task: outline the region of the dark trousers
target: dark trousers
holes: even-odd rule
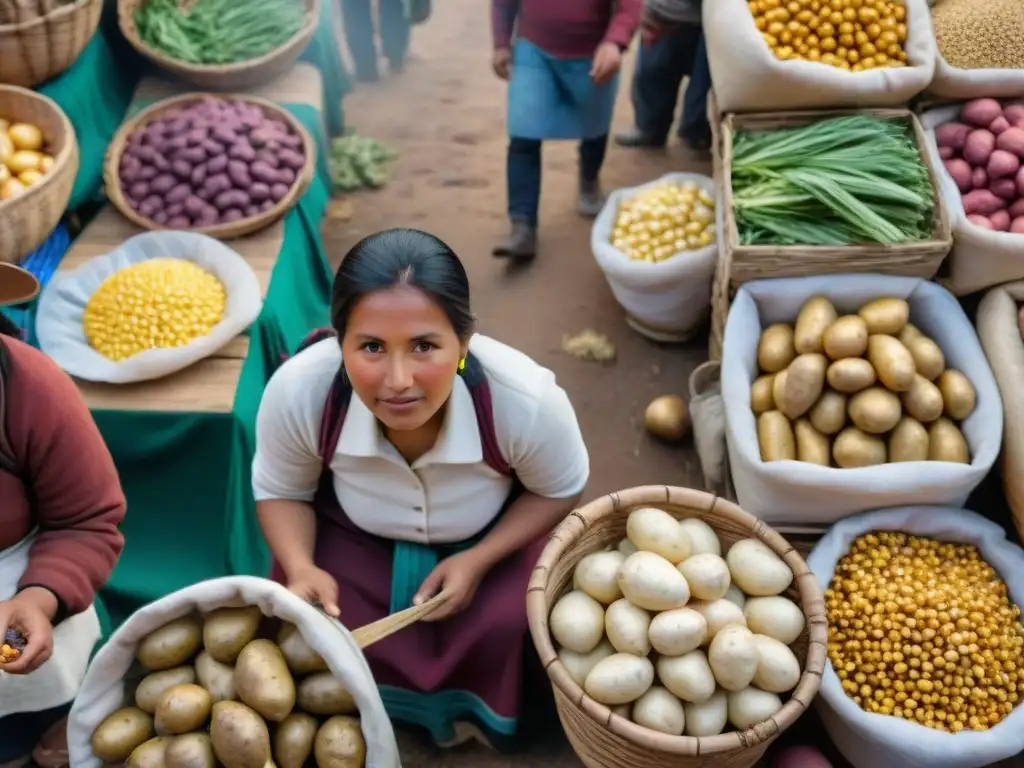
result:
[[[509,218],[515,221],[522,221],[535,226],[537,222],[541,188],[542,144],[540,140],[513,138],[509,142],[507,162],[507,185]],[[579,145],[579,166],[581,179],[588,182],[596,181],[604,161],[608,136],[582,140]]]
[[[660,143],[667,139],[674,121],[680,86],[684,77],[690,76],[683,98],[683,112],[678,132],[681,137],[693,141],[709,139],[710,133],[706,110],[706,103],[711,82],[702,29],[696,25],[683,25],[652,44],[640,47],[632,84],[632,98],[637,129],[648,138]]]
[[[404,60],[410,42],[410,25],[404,14],[403,0],[378,0],[378,17],[376,31],[372,14],[372,0],[341,0],[346,40],[359,77],[369,77],[377,74],[377,49],[375,36],[379,34],[384,56],[393,63],[401,64]]]
[[[0,764],[15,761],[28,756],[34,749],[45,732],[69,712],[72,704],[68,704],[41,712],[19,713],[0,718]]]

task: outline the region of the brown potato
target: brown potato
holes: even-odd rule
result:
[[[876,380],[876,371],[870,363],[862,358],[852,357],[838,360],[832,363],[826,371],[826,379],[829,386],[837,392],[845,394],[852,394],[860,391],[874,384]]]
[[[860,357],[866,351],[868,338],[867,327],[863,319],[855,315],[847,315],[839,318],[826,329],[823,336],[823,348],[828,357],[834,360],[850,357]]]
[[[837,433],[846,425],[847,419],[846,411],[848,396],[831,389],[826,389],[809,413],[809,419],[813,427],[819,432],[826,435],[833,435]]]
[[[928,431],[929,441],[928,459],[934,461],[942,461],[967,464],[971,464],[970,450],[965,438],[957,426],[944,416],[931,424]]]
[[[875,386],[853,395],[849,400],[848,411],[851,421],[861,430],[870,434],[882,434],[894,428],[902,416],[902,411],[899,397],[882,387]]]
[[[775,410],[760,414],[757,421],[759,445],[762,461],[792,460],[796,458],[796,447],[794,434],[789,420],[780,411]]]
[[[293,624],[285,622],[281,627],[277,639],[278,644],[289,668],[296,675],[307,674],[326,670],[327,666],[323,659],[306,643],[297,627]]]
[[[868,341],[867,358],[874,368],[879,380],[890,390],[894,392],[904,392],[911,388],[916,370],[913,358],[907,348],[892,336],[884,335],[871,335]]]
[[[938,388],[941,393],[945,414],[950,418],[956,421],[962,421],[970,416],[976,406],[976,392],[970,380],[962,373],[954,369],[946,369],[938,379]]]
[[[314,743],[319,725],[317,719],[308,714],[299,712],[293,712],[277,727],[274,739],[273,755],[277,768],[303,768],[313,752]]]
[[[240,653],[235,667],[234,682],[239,699],[268,720],[279,723],[291,712],[295,704],[296,694],[295,684],[280,648],[270,640],[258,639],[249,643]]]
[[[258,605],[236,608],[219,608],[205,615],[203,627],[203,644],[206,651],[215,660],[225,664],[233,664],[243,648],[256,637],[263,615]]]
[[[808,419],[803,418],[795,422],[793,428],[797,451],[797,460],[824,466],[830,466],[831,442],[829,437],[816,430]]]
[[[897,339],[902,343],[909,348],[909,344],[913,339],[921,337],[923,335],[919,329],[911,323],[908,322],[901,331],[897,335]]]
[[[833,457],[837,465],[842,468],[854,468],[877,465],[886,463],[886,444],[882,439],[874,435],[870,435],[855,427],[848,427],[838,434],[833,444]]]
[[[165,691],[177,685],[192,683],[196,682],[196,675],[194,669],[189,666],[183,666],[151,673],[141,680],[135,691],[135,702],[138,707],[149,714],[155,713],[158,701]]]
[[[933,381],[939,377],[946,365],[944,355],[941,349],[932,339],[920,335],[910,339],[906,346],[914,361],[916,371],[929,381]]]
[[[217,764],[210,738],[206,733],[198,732],[175,737],[166,747],[165,756],[165,762],[166,768],[216,768]]]
[[[210,694],[207,690],[196,684],[181,684],[173,687],[164,692],[157,704],[154,721],[157,734],[163,736],[184,734],[200,729],[209,717],[213,701]]]
[[[783,370],[773,375],[772,392],[773,403],[778,403],[782,399],[786,381],[788,375],[787,370]]]
[[[98,758],[108,763],[117,763],[125,761],[133,751],[154,736],[153,717],[138,707],[125,707],[114,712],[106,717],[93,732],[91,743],[93,752]]]
[[[901,401],[906,412],[915,419],[923,423],[930,423],[942,415],[944,404],[942,395],[938,387],[922,375],[916,373],[911,389],[901,394]]]
[[[164,737],[157,737],[147,741],[136,748],[125,762],[125,768],[168,768],[165,759],[167,747],[170,743],[171,739]]]
[[[764,412],[775,408],[775,404],[773,394],[773,385],[776,374],[765,374],[757,378],[753,383],[751,387],[751,406],[755,415],[759,415]]]
[[[314,715],[330,715],[353,714],[358,711],[355,702],[348,690],[328,671],[313,674],[305,678],[298,683],[296,700],[299,708]]]
[[[795,357],[794,338],[792,328],[786,324],[778,323],[770,326],[763,331],[759,341],[758,350],[758,364],[765,373],[776,373],[786,368]]]
[[[314,755],[318,768],[364,768],[366,757],[366,745],[358,720],[352,717],[336,716],[329,719],[318,731],[314,746]]]
[[[823,352],[823,336],[825,331],[838,317],[837,311],[831,302],[825,297],[818,296],[810,299],[804,304],[799,313],[796,321],[794,335],[794,346],[797,354],[818,353]]]
[[[778,407],[789,419],[795,419],[805,414],[819,398],[823,389],[828,360],[822,355],[815,353],[799,355],[786,370],[785,380],[782,386],[781,398],[778,402]]]
[[[929,438],[927,430],[920,422],[909,416],[905,416],[900,421],[889,436],[888,447],[888,461],[892,463],[914,461],[924,461],[928,459],[929,449]]]
[[[234,667],[215,661],[207,652],[203,651],[198,656],[195,663],[195,668],[198,681],[211,695],[213,702],[234,700],[238,699],[234,681]]]
[[[163,670],[182,665],[191,660],[200,648],[202,640],[202,626],[194,616],[186,616],[172,621],[148,635],[139,644],[136,652],[137,660],[150,670]]]
[[[211,718],[210,737],[216,758],[226,768],[266,768],[271,764],[272,758],[270,735],[266,721],[255,711],[242,703],[222,701],[214,705]]]
[[[881,334],[895,336],[903,330],[909,320],[910,309],[909,305],[905,300],[893,298],[880,298],[868,302],[861,307],[858,314],[866,323],[869,334]]]

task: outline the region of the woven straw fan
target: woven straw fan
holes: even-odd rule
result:
[[[360,649],[364,649],[429,616],[448,600],[448,596],[442,593],[419,605],[415,605],[354,630],[351,633]],[[322,611],[322,606],[317,603],[316,607]],[[331,620],[338,621],[333,616]]]

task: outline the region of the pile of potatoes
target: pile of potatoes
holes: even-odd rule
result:
[[[970,464],[970,449],[958,425],[976,409],[976,389],[964,373],[947,367],[942,349],[909,322],[910,307],[904,299],[880,298],[865,303],[856,314],[840,316],[828,298],[814,296],[802,306],[794,326],[781,323],[768,326],[760,337],[757,358],[761,375],[751,385],[751,406],[757,418],[758,440],[762,461],[794,460],[842,468],[873,466],[889,462],[940,461]]]
[[[365,768],[366,748],[354,699],[328,669],[323,659],[308,646],[295,625],[282,622],[274,635],[274,621],[266,619],[257,606],[216,609],[202,617],[190,615],[170,622],[141,640],[135,658],[148,672],[135,689],[134,704],[113,712],[101,722],[91,738],[94,754],[108,764],[124,764],[129,768],[299,768],[310,763],[322,768]]]
[[[792,572],[785,562],[759,539],[743,539],[733,544],[726,554],[714,529],[698,518],[678,520],[663,509],[647,507],[633,510],[627,518],[627,536],[617,547],[585,555],[575,567],[573,590],[561,597],[550,610],[549,625],[563,667],[590,697],[643,727],[675,736],[707,737],[722,733],[730,726],[743,731],[774,716],[783,706],[782,695],[796,688],[802,676],[801,664],[789,646],[804,632],[805,618],[801,608],[781,594],[792,584]]]

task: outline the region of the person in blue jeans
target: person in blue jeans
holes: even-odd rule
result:
[[[365,82],[379,81],[377,37],[379,36],[382,52],[389,64],[389,72],[397,74],[403,70],[411,35],[411,25],[407,13],[405,0],[377,0],[377,24],[375,28],[372,10],[373,0],[341,0],[346,41],[355,66],[357,80]]]

